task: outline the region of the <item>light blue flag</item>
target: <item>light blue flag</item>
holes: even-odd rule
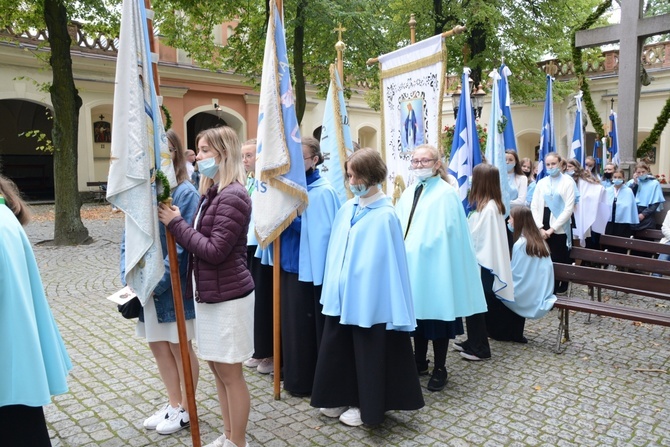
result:
[[[471,70],[465,66],[463,70],[462,83],[463,86],[455,128],[454,137],[450,156],[449,173],[457,179],[459,187],[458,191],[467,215],[470,209],[467,197],[469,188],[469,180],[472,175],[472,171],[475,166],[481,162],[481,153],[474,115],[471,103],[469,87],[469,75]]]
[[[505,141],[505,135],[507,127],[511,122],[506,119],[502,113],[499,92],[499,87],[502,83],[502,79],[499,73],[494,70],[489,75],[493,84],[491,98],[491,110],[488,128],[489,129],[485,153],[487,161],[498,168],[500,179],[502,197],[505,208],[505,217],[509,216],[510,206],[510,187],[508,179],[505,152],[506,148]]]
[[[502,64],[499,70],[500,77],[501,77],[499,93],[501,111],[503,116],[505,116],[506,122],[504,129],[504,145],[505,149],[511,149],[517,152],[517,146],[511,112],[511,99],[509,91],[508,76],[512,74],[510,70],[506,65]]]
[[[252,195],[255,229],[260,247],[265,247],[277,237],[307,206],[307,190],[301,140],[295,109],[295,103],[287,54],[283,21],[275,0],[271,0],[261,83],[259,110],[259,121],[257,135],[256,187]]]
[[[583,91],[582,93],[581,89],[575,97],[577,109],[576,110],[575,122],[571,147],[570,157],[578,160],[583,169],[585,162],[585,153],[584,138],[582,122],[583,119],[582,100]]]
[[[353,195],[345,185],[344,164],[349,154],[353,152],[353,148],[346,105],[344,100],[343,89],[339,77],[338,70],[331,63],[330,70],[330,83],[325,105],[325,109],[322,127],[320,146],[324,157],[324,161],[320,168],[322,176],[328,179],[336,191],[341,203],[345,203]]]
[[[134,290],[143,304],[148,300],[165,271],[157,218],[156,175],[157,168],[164,173],[172,186],[177,186],[164,129],[153,77],[145,3],[139,0],[123,0],[122,15],[115,81],[114,102],[119,107],[114,107],[110,163],[107,191],[107,200],[124,212],[126,245],[125,259],[126,281]]]
[[[555,131],[554,126],[552,88],[554,79],[549,75],[547,75],[547,85],[543,119],[542,124],[538,170],[536,181],[548,175],[543,161],[548,153],[556,151],[555,144]]]
[[[617,118],[617,114],[612,109],[609,118],[611,122],[611,130],[609,134],[611,140],[609,151],[611,155],[611,160],[616,166],[620,166],[620,158],[618,148],[618,137]]]

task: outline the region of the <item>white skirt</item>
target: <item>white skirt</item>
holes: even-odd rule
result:
[[[253,291],[245,297],[220,303],[195,303],[196,317],[196,339],[199,357],[205,360],[221,363],[232,364],[240,363],[248,359],[253,355],[254,349],[253,325],[255,295]]]
[[[136,335],[140,337],[146,338],[147,342],[156,342],[165,341],[176,344],[179,343],[177,323],[171,322],[159,323],[155,305],[153,298],[149,298],[144,308],[144,322],[138,321],[136,328]],[[194,319],[186,320],[186,325],[187,339],[191,341],[194,337]]]

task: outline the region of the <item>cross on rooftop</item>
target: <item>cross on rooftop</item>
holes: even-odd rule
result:
[[[619,24],[583,31],[576,32],[576,47],[581,48],[598,46],[620,42],[619,56],[618,91],[618,119],[619,153],[623,164],[633,164],[636,159],[639,103],[640,89],[640,69],[642,48],[645,38],[652,36],[670,32],[670,14],[642,18],[644,0],[621,0],[621,19]]]

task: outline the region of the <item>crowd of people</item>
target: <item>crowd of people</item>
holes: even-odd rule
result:
[[[167,133],[178,185],[172,192],[173,205],[159,204],[158,213],[166,272],[141,312],[135,331],[150,347],[166,392],[166,403],[144,421],[143,428],[167,435],[185,428],[190,424],[165,237],[170,230],[178,244],[177,253],[194,386],[199,376],[198,362],[190,341],[196,340],[199,357],[206,361],[215,379],[223,426],[222,434],[205,447],[244,447],[251,403],[243,371],[244,366],[263,374],[281,373],[287,393],[300,398],[308,397],[321,414],[350,426],[379,425],[388,410],[416,410],[425,406],[419,376],[430,375],[426,388],[433,393],[444,389],[448,381],[446,361],[450,341],[466,333],[468,337],[451,345],[465,360],[480,361],[492,358],[489,339],[525,344],[524,320],[544,317],[568,283],[553,282],[553,262],[568,263],[572,243],[597,248],[599,233],[627,236],[652,227],[665,199],[647,164],[638,163],[633,178],[626,182],[625,173],[609,163],[601,179],[595,171],[595,160],[587,157],[584,169],[578,161],[550,153],[542,161],[547,175],[537,181],[537,163],[507,150],[506,173],[487,163],[476,165],[468,198],[472,212],[467,215],[437,148],[426,144],[415,147],[409,162],[415,182],[404,191],[395,206],[381,189],[389,174],[380,153],[367,147],[354,151],[344,163],[346,182],[352,198],[344,203],[319,168],[325,159],[316,138],[302,138],[302,154],[309,201],[306,210],[281,233],[281,371],[274,371],[272,300],[272,246],[260,249],[252,225],[256,140],[240,143],[234,130],[225,126],[201,131],[196,138],[197,152],[184,150],[175,132]],[[16,280],[34,283],[33,293],[18,297],[42,310],[38,321],[20,326],[28,338],[50,333],[51,356],[15,359],[27,373],[21,380],[29,381],[34,371],[47,371],[42,385],[18,395],[7,390],[29,388],[6,379],[0,391],[0,415],[18,428],[11,433],[34,437],[34,445],[50,445],[41,407],[55,394],[67,391],[65,379],[71,365],[44,298],[32,252],[21,227],[28,219],[27,209],[12,184],[0,176],[0,232],[13,235],[2,238],[1,249],[21,258],[19,264],[28,266],[16,275]],[[22,314],[4,318],[2,326],[16,332]],[[509,183],[510,210],[503,201],[501,178]],[[663,223],[664,244],[670,239],[670,219]],[[121,277],[124,282],[124,240],[121,245]],[[433,349],[432,368],[428,353],[429,341]],[[193,174],[199,175],[198,189],[193,185]]]

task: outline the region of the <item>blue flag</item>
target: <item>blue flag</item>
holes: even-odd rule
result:
[[[499,95],[499,87],[502,83],[502,79],[499,73],[494,70],[489,75],[493,82],[491,98],[491,111],[489,123],[489,134],[487,140],[485,155],[488,163],[498,167],[501,187],[502,199],[505,206],[505,217],[509,216],[510,208],[510,186],[508,178],[505,153],[506,149],[505,136],[507,128],[512,123],[502,114],[501,105],[499,99],[503,95]]]
[[[342,204],[352,197],[352,193],[345,186],[344,163],[348,155],[353,152],[353,147],[345,101],[342,86],[340,82],[338,70],[331,63],[330,70],[330,83],[325,105],[320,144],[324,157],[324,161],[320,168],[322,176],[328,179],[337,193]]]
[[[456,122],[454,135],[450,157],[448,172],[457,179],[459,187],[459,196],[467,214],[470,209],[467,197],[469,186],[469,181],[474,167],[481,162],[481,153],[474,115],[471,103],[469,87],[469,77],[470,69],[464,66],[462,81],[463,87],[459,105],[459,111]]]
[[[547,175],[546,169],[544,165],[544,160],[547,154],[556,151],[555,146],[555,135],[553,113],[553,101],[552,94],[553,78],[549,75],[547,75],[547,85],[543,119],[542,124],[539,159],[538,172],[536,180],[539,180]]]
[[[592,157],[593,157],[595,161],[595,165],[593,169],[593,174],[598,173],[601,166],[602,165],[601,160],[598,155],[599,149],[601,145],[600,141],[596,138],[594,142],[594,145]]]
[[[582,123],[583,117],[582,102],[581,100],[583,93],[581,89],[575,97],[577,110],[576,111],[575,122],[571,147],[570,158],[573,158],[577,160],[583,168],[585,164],[585,152],[583,128]]]
[[[620,157],[618,151],[618,136],[617,119],[617,115],[612,109],[609,118],[611,122],[611,132],[609,133],[611,141],[609,151],[611,155],[611,161],[618,167],[620,163]]]
[[[508,76],[512,74],[509,68],[503,64],[499,70],[500,77],[499,102],[502,114],[505,118],[506,122],[503,133],[504,137],[504,148],[517,151],[517,145],[511,113],[511,98],[509,93]],[[506,171],[500,171],[503,173]]]
[[[259,121],[257,135],[256,187],[252,195],[254,211],[254,225],[259,245],[264,248],[277,237],[307,206],[307,190],[300,132],[297,120],[282,18],[275,1],[271,0],[263,67],[259,109]]]

